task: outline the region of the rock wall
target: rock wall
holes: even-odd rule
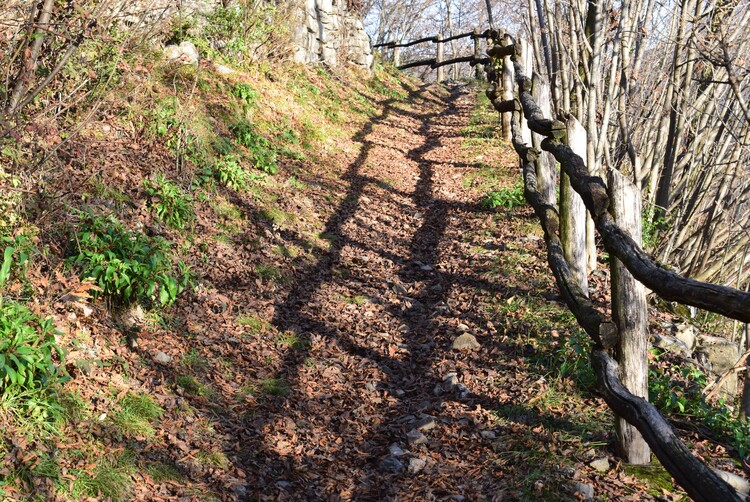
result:
[[[353,64],[369,70],[373,62],[373,54],[369,36],[365,33],[361,16],[348,10],[346,0],[298,0],[299,17],[294,34],[294,40],[296,45],[295,60],[302,63],[313,64],[323,63],[334,68],[344,62]]]

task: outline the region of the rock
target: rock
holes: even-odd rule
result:
[[[377,387],[377,383],[372,381],[368,382],[365,385],[366,390],[371,391],[371,392],[375,391]]]
[[[426,444],[428,441],[427,437],[416,429],[413,429],[407,433],[407,443],[410,445],[415,445]]]
[[[743,496],[747,497],[750,493],[750,483],[743,477],[733,473],[726,471],[718,469],[712,469],[714,472],[737,491],[737,493]]]
[[[690,356],[691,352],[685,343],[670,335],[661,335],[656,333],[652,333],[652,342],[653,346],[661,349],[667,351],[680,354],[686,357]]]
[[[459,383],[457,373],[451,372],[446,374],[443,378],[442,387],[445,391],[450,391],[454,390]]]
[[[449,495],[449,499],[455,502],[463,502],[467,499],[463,495],[455,494],[450,496]]]
[[[696,351],[696,359],[703,365],[708,368],[714,376],[721,376],[734,367],[739,358],[739,351],[738,344],[730,342],[725,339],[717,337],[698,337],[698,342],[700,346]],[[721,390],[725,397],[733,398],[736,393],[738,381],[736,372],[729,375],[723,384]]]
[[[471,392],[464,384],[460,383],[456,385],[455,390],[458,395],[459,398],[465,398],[471,395]]]
[[[389,473],[398,473],[402,471],[405,467],[403,463],[398,459],[392,456],[388,456],[380,462],[379,467],[382,472]]]
[[[453,341],[452,348],[459,351],[467,351],[474,350],[480,347],[480,345],[476,338],[472,335],[468,333],[464,333],[459,336]]]
[[[457,331],[461,333],[467,332],[469,330],[469,326],[463,323],[462,323],[457,326]]]
[[[394,443],[389,448],[389,452],[392,457],[398,457],[403,456],[407,454],[407,452],[402,449],[398,444]]]
[[[283,490],[287,490],[291,488],[292,487],[292,483],[288,481],[284,480],[281,480],[276,483],[279,488]]]
[[[482,438],[492,440],[496,438],[496,434],[494,431],[488,430],[484,430],[480,432],[480,434]]]
[[[398,294],[404,296],[408,295],[408,291],[407,290],[402,284],[398,283],[394,283],[393,286],[393,290]]]
[[[179,62],[183,64],[197,64],[199,59],[199,54],[197,49],[193,43],[188,41],[184,41],[178,45],[170,45],[165,48],[164,53],[164,58],[171,62]]]
[[[411,458],[409,461],[408,472],[411,474],[416,474],[423,470],[426,465],[426,461],[422,459],[418,458]]]
[[[165,353],[161,351],[157,351],[153,356],[153,360],[158,363],[161,364],[165,364],[163,365],[170,364],[172,361],[172,357]]]
[[[590,467],[601,473],[605,473],[609,471],[610,467],[609,461],[606,457],[602,457],[595,460],[589,463]]]
[[[683,323],[675,325],[675,338],[679,340],[685,344],[689,351],[691,351],[696,347],[697,336],[699,332],[698,328],[687,323]]]
[[[594,499],[594,486],[588,483],[576,482],[574,485],[574,492],[578,495],[583,498],[584,501],[590,501]]]
[[[415,429],[421,432],[426,432],[435,428],[436,424],[434,417],[427,416],[427,417],[420,419],[415,425]]]

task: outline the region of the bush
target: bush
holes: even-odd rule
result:
[[[275,174],[279,171],[276,162],[276,153],[269,140],[257,132],[252,125],[244,121],[240,121],[229,128],[235,136],[238,143],[247,148],[252,156],[254,167],[259,170],[267,174]]]
[[[503,207],[512,208],[523,204],[525,200],[524,195],[523,187],[520,183],[515,186],[516,187],[490,191],[486,194],[481,201],[481,205],[484,207],[491,208]]]
[[[180,229],[184,228],[186,224],[193,220],[194,217],[191,197],[172,181],[165,179],[162,175],[158,175],[154,181],[144,181],[144,185],[148,194],[158,200],[152,203],[152,208],[160,219],[171,228],[176,229]]]
[[[180,274],[174,274],[170,251],[171,243],[159,237],[150,237],[138,232],[128,230],[116,217],[101,215],[84,215],[80,231],[76,235],[79,253],[68,261],[80,267],[82,278],[92,278],[107,297],[122,305],[128,305],[140,300],[157,301],[162,306],[171,305],[190,280],[186,268],[182,263],[178,263]]]
[[[62,352],[55,342],[55,332],[51,319],[43,320],[36,316],[24,306],[16,302],[4,301],[0,297],[0,384],[4,393],[13,388],[31,389],[45,386],[58,378],[58,373],[53,362],[55,354],[62,359]]]

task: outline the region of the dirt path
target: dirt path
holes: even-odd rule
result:
[[[406,104],[394,98],[355,137],[357,148],[343,151],[340,177],[303,180],[311,190],[285,203],[318,215],[324,229],[309,260],[295,262],[286,278],[260,273],[254,235],[239,236],[234,250],[215,249],[206,266],[208,280],[222,293],[198,291],[180,315],[188,336],[180,365],[151,364],[147,372],[150,387],[178,388],[181,399],[165,398],[166,415],[160,424],[165,443],[151,455],[174,463],[190,477],[191,490],[168,485],[139,486],[139,499],[194,497],[211,492],[226,500],[432,500],[572,499],[578,483],[596,485],[597,495],[611,489],[643,499],[642,490],[612,475],[600,489],[601,476],[585,465],[608,443],[599,422],[608,420],[601,404],[588,399],[589,411],[582,410],[582,400],[550,391],[551,358],[537,351],[534,337],[569,337],[541,321],[528,321],[530,311],[545,312],[539,319],[566,317],[556,305],[538,227],[528,209],[488,211],[477,204],[481,192],[466,181],[477,171],[482,151],[467,162],[464,129],[474,105],[474,91],[466,87],[444,89],[426,86],[411,92]],[[283,244],[274,250],[305,244],[299,234],[281,225],[266,225],[267,238]],[[157,333],[141,337],[142,352],[152,354],[171,343]],[[333,207],[313,192],[316,186],[343,192]],[[213,449],[221,454],[214,464],[198,457]],[[257,218],[251,206],[238,200],[250,219]],[[469,349],[456,350],[456,339],[469,343]],[[224,361],[210,368],[206,361]]]

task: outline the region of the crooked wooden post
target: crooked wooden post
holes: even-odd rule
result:
[[[554,207],[557,203],[556,198],[557,171],[554,156],[550,153],[541,149],[541,141],[545,138],[533,132],[532,137],[532,146],[540,153],[536,161],[536,170],[538,186],[538,190],[545,203]],[[545,78],[535,71],[532,77],[532,94],[538,105],[545,117],[551,117],[551,106],[550,89],[549,84]]]
[[[399,46],[394,46],[393,51],[393,63],[396,68],[400,67],[401,47]]]

